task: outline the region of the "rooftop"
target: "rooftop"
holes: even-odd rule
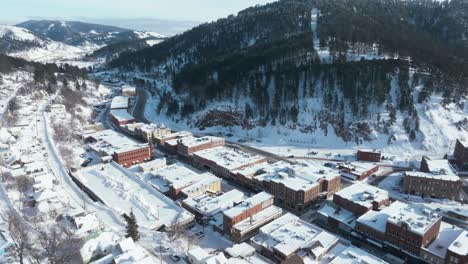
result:
[[[189,197],[199,192],[200,189],[204,189],[205,186],[209,186],[216,182],[221,182],[221,179],[217,177],[210,173],[205,173],[200,175],[202,179],[196,183],[183,189],[182,191],[185,195]]]
[[[341,170],[341,175],[348,178],[355,180],[357,178],[356,177],[352,175],[361,175],[371,170],[377,166],[376,164],[368,162],[353,161],[353,162],[340,163],[339,165],[342,169]]]
[[[213,215],[217,213],[233,207],[235,204],[239,203],[244,200],[244,194],[235,189],[218,196],[213,197],[205,194],[196,197],[184,199],[184,203],[187,205],[195,209],[201,213],[205,215]]]
[[[371,185],[361,182],[356,182],[350,186],[339,191],[335,194],[345,199],[349,200],[353,202],[361,205],[367,208],[371,208],[373,206],[373,202],[380,202],[389,199],[389,195],[387,191]]]
[[[449,224],[445,222],[441,222],[441,225],[438,237],[427,247],[422,249],[442,258],[445,258],[448,247],[463,233],[463,230],[453,225]]]
[[[180,163],[176,163],[171,165],[170,165],[150,173],[155,176],[155,177],[161,179],[166,182],[170,185],[175,189],[180,189],[189,186],[198,182],[207,177],[211,177],[211,174],[207,173],[202,174],[192,170]],[[148,181],[153,183],[152,177],[148,177]]]
[[[111,104],[111,109],[127,109],[129,105],[129,98],[125,96],[117,96],[113,98]]]
[[[252,229],[260,226],[270,221],[276,217],[278,217],[283,213],[282,209],[276,206],[272,205],[252,216],[234,225],[233,228],[238,230],[241,232],[247,232]]]
[[[459,235],[455,241],[451,244],[450,245],[448,249],[453,252],[457,254],[462,256],[466,256],[468,253],[468,231],[466,230],[464,230],[462,234]]]
[[[236,206],[224,212],[224,215],[230,218],[233,218],[253,207],[259,204],[261,204],[275,197],[266,192],[261,192],[243,201],[243,202]]]
[[[189,148],[191,147],[195,147],[201,145],[211,142],[215,142],[224,141],[224,139],[223,138],[208,136],[198,138],[193,136],[186,136],[188,137],[183,137],[179,139],[175,139],[167,141],[166,144],[171,145],[178,145],[178,141],[179,142],[183,145]]]
[[[389,222],[398,225],[403,224],[407,224],[409,229],[410,230],[415,233],[422,234],[426,233],[427,230],[441,218],[438,214],[434,213],[427,209],[415,204],[405,204],[397,201],[391,204],[387,209],[390,216],[387,220]]]
[[[348,225],[352,225],[356,219],[356,218],[353,213],[347,210],[340,207],[334,206],[334,204],[330,204],[326,203],[323,207],[318,210],[317,213],[325,217],[329,217],[334,219],[342,223],[344,223]]]
[[[179,131],[181,132],[176,132],[165,135],[158,138],[159,139],[161,140],[175,138],[179,137],[179,138],[183,137],[192,136],[192,133],[187,131]]]
[[[264,157],[254,154],[236,149],[229,148],[222,146],[217,147],[208,149],[200,151],[195,152],[194,156],[195,155],[207,160],[210,160],[216,162],[220,166],[231,171],[242,168],[242,167],[259,162],[266,159]]]
[[[334,258],[330,263],[331,264],[360,264],[364,263],[369,264],[384,264],[388,263],[384,261],[383,260],[364,251],[358,248],[353,246],[350,246],[347,248]]]
[[[97,140],[97,142],[91,144],[91,147],[97,151],[106,153],[107,155],[111,155],[115,153],[121,153],[143,148],[148,146],[148,144],[143,144],[139,143],[112,130],[104,130],[84,135],[87,137],[91,137]]]
[[[257,172],[255,178],[260,181],[271,181],[284,184],[284,185],[293,190],[302,190],[306,191],[319,185],[321,179],[329,180],[339,176],[337,172],[316,162],[304,162],[293,165],[283,162],[278,162]]]
[[[110,111],[110,114],[116,119],[120,122],[124,121],[135,120],[135,117],[134,117],[130,114],[124,109],[114,109]]]
[[[133,211],[140,225],[153,229],[165,225],[169,227],[175,224],[191,220],[193,216],[174,202],[143,182],[135,175],[128,170],[113,162],[108,164],[101,164],[81,170],[77,175],[78,179],[102,200],[108,206],[112,208],[121,214]]]
[[[250,240],[256,244],[266,248],[273,248],[285,256],[289,256],[299,250],[306,247],[310,248],[315,255],[323,253],[339,241],[336,236],[322,230],[316,226],[303,221],[293,214],[288,213],[261,228],[259,234],[258,234]]]
[[[407,171],[409,172],[405,172],[405,176],[415,177],[422,178],[428,178],[441,180],[450,181],[459,181],[461,180],[460,177],[454,174],[448,173],[445,172],[447,171],[442,171],[438,173],[430,173],[414,171]]]

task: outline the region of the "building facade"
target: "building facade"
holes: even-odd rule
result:
[[[468,143],[459,139],[456,142],[454,153],[453,155],[458,166],[459,170],[468,171]]]
[[[358,150],[357,155],[357,160],[362,161],[376,162],[380,162],[381,160],[381,152],[378,152],[374,150]]]
[[[420,172],[405,172],[403,180],[403,192],[414,195],[417,195],[425,197],[444,198],[454,200],[459,200],[460,196],[463,186],[463,182],[458,176],[449,174],[436,174]]]

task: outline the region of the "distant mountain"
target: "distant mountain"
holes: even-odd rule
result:
[[[38,20],[30,20],[19,24],[16,26],[28,29],[33,32],[44,37],[73,46],[83,46],[92,45],[103,46],[118,42],[137,40],[144,38],[165,38],[161,35],[156,33],[130,30],[118,27],[73,21]]]
[[[15,52],[22,51],[33,48],[45,47],[49,42],[49,40],[30,31],[26,29],[17,27],[11,26],[0,25],[0,53],[10,53]]]
[[[39,35],[28,30],[20,27],[0,25],[0,53],[7,54],[11,56],[39,62],[57,62],[61,60],[73,59],[81,57],[86,54],[86,51],[79,48],[64,44]]]

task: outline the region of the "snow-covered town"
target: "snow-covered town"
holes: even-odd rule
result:
[[[28,21],[15,25],[0,25],[0,263],[25,264],[313,264],[402,264],[468,264],[468,105],[466,97],[450,101],[443,90],[425,91],[431,73],[413,60],[417,55],[387,51],[382,44],[358,42],[337,53],[320,35],[333,12],[321,13],[330,6],[314,2],[281,0],[263,6],[257,5],[228,18],[197,27],[187,33],[177,31],[171,38],[155,32],[68,21]],[[275,76],[282,68],[312,62],[314,67],[394,60],[410,63],[408,67],[379,64],[379,68],[394,67],[392,74],[374,71],[372,79],[385,78],[377,87],[388,85],[379,106],[369,102],[368,114],[342,101],[347,91],[321,94],[313,85],[351,80],[329,81],[325,71],[314,81],[307,80],[308,71],[297,77],[299,98],[288,110],[262,109],[265,94],[271,106],[289,98],[288,91],[273,91],[277,85],[294,86],[286,73]],[[241,38],[241,49],[228,56],[223,49],[214,51],[213,39],[221,38],[220,28],[234,28],[229,33],[246,30],[243,26],[263,22],[262,13],[282,17],[284,5],[294,11],[294,24],[312,31],[301,41],[297,32],[285,33],[286,39],[311,44],[312,51],[280,57],[258,67],[260,72],[275,71],[271,83],[257,73],[239,74],[237,67],[250,67],[249,60],[264,60],[276,44],[286,51],[295,45],[265,38],[245,36],[222,40],[224,44]],[[236,91],[229,100],[212,91],[223,74],[236,76],[249,91],[251,98],[237,91],[230,79],[221,84]],[[402,69],[410,73],[405,82],[415,91],[408,94],[412,102],[398,110],[394,109],[403,96]],[[369,116],[364,122],[352,123],[351,112]],[[207,46],[183,46],[193,38]],[[313,111],[335,105],[337,113]],[[133,57],[144,60],[144,66],[131,64]],[[194,94],[183,89],[198,90],[201,98],[191,98]],[[140,51],[154,51],[154,57],[144,57]],[[198,58],[199,54],[216,57],[211,61]],[[206,69],[208,84],[199,82]],[[288,64],[290,58],[305,60]],[[419,103],[423,92],[430,94]],[[282,31],[277,24],[271,31]],[[269,91],[258,92],[260,86]]]

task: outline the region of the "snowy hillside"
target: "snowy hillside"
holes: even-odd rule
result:
[[[80,47],[92,45],[98,46],[100,48],[107,45],[125,41],[134,41],[146,38],[156,38],[160,39],[165,37],[163,35],[153,32],[136,31],[128,29],[112,26],[74,21],[38,20],[31,20],[16,25],[19,27],[25,28],[41,36],[73,46]]]
[[[64,60],[69,60],[79,58],[85,55],[89,50],[93,50],[93,47],[82,47],[80,48],[71,46],[58,42],[39,36],[32,32],[26,29],[12,26],[6,26],[0,25],[0,52],[12,56],[38,62],[58,62]]]

